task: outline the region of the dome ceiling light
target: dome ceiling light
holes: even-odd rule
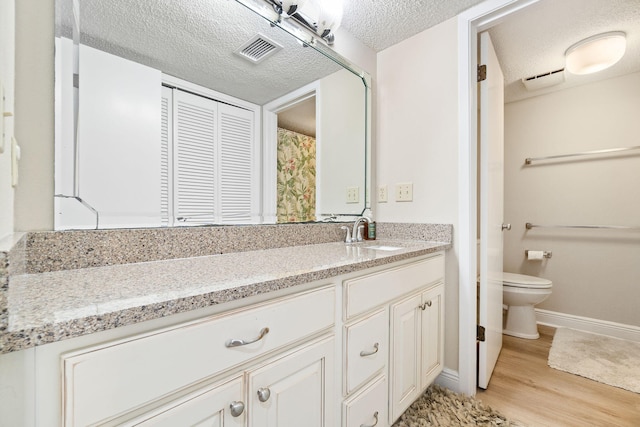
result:
[[[594,73],[610,67],[619,61],[624,55],[626,47],[626,36],[624,32],[617,31],[604,33],[590,37],[579,42],[570,47],[565,53],[566,61],[566,70],[573,74],[582,75]]]

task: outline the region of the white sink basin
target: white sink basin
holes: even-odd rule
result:
[[[376,245],[372,246],[367,246],[366,249],[378,250],[385,251],[394,251],[404,249],[401,247],[391,246],[379,245]]]

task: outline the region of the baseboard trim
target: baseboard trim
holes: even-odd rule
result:
[[[537,321],[540,324],[555,327],[565,327],[569,328],[633,341],[640,342],[640,327],[613,322],[579,316],[539,309],[535,309]]]
[[[455,392],[460,393],[460,383],[459,372],[445,367],[436,379],[435,383],[442,387],[446,388]]]

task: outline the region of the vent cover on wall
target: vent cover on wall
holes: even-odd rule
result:
[[[565,81],[565,77],[564,68],[561,69],[521,79],[527,90],[531,91],[540,89],[560,84]]]
[[[259,63],[283,48],[280,45],[261,34],[257,34],[235,51],[235,53],[253,63]]]

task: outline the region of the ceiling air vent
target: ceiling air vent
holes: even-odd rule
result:
[[[278,44],[261,34],[257,34],[245,43],[238,49],[234,52],[237,54],[253,63],[259,63],[283,48]]]
[[[565,77],[564,68],[561,69],[521,79],[527,90],[532,91],[537,90],[556,85],[563,83],[565,81]]]

